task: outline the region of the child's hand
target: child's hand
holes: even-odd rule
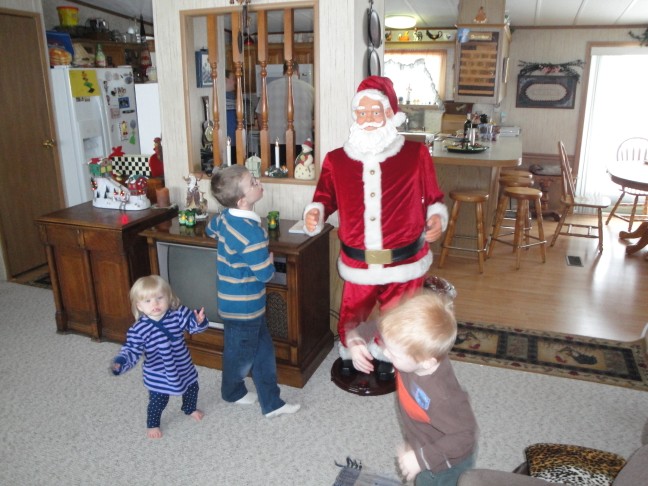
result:
[[[205,317],[204,307],[203,307],[198,311],[194,310],[193,312],[198,323],[200,324],[204,321]]]
[[[113,375],[119,375],[121,370],[121,364],[114,361],[113,361],[111,366],[110,369]]]
[[[371,373],[373,370],[373,363],[372,365],[373,358],[365,342],[356,341],[358,342],[353,342],[347,339],[348,348],[350,352],[353,365],[355,369],[367,374]]]
[[[407,444],[401,444],[397,450],[397,459],[399,467],[402,473],[408,481],[414,480],[417,475],[421,472],[421,468],[418,463],[418,461],[414,452]]]

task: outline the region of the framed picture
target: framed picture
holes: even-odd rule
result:
[[[213,83],[211,76],[211,67],[209,61],[208,54],[208,50],[200,50],[195,52],[196,66],[196,71],[197,87],[211,87]]]
[[[523,108],[557,108],[570,109],[574,108],[576,86],[578,82],[578,76],[532,75],[518,75],[516,106]]]

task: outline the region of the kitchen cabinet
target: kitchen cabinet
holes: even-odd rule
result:
[[[94,56],[97,50],[97,44],[100,44],[103,51],[106,57],[108,67],[114,67],[130,65],[135,70],[140,69],[142,51],[149,48],[148,43],[127,43],[121,42],[81,39],[74,39],[74,43],[82,45],[89,55]]]
[[[145,238],[139,235],[140,231],[169,219],[177,214],[177,209],[154,208],[137,211],[125,211],[97,208],[88,202],[38,217],[35,221],[42,241],[45,246],[56,308],[56,323],[58,332],[74,331],[88,335],[97,340],[104,338],[124,343],[127,330],[136,321],[131,311],[129,295],[130,287],[137,278],[150,274],[149,255]]]
[[[333,227],[327,224],[319,235],[311,237],[304,234],[289,233],[288,229],[297,221],[281,220],[280,230],[269,230],[269,250],[273,253],[275,264],[281,262],[283,276],[266,284],[266,319],[274,345],[279,383],[302,388],[333,347],[333,336],[330,326],[329,234]],[[179,225],[178,218],[140,232],[148,241],[151,273],[160,274],[157,242],[212,249],[217,247],[217,240],[204,235],[205,222],[199,222],[192,228]],[[221,369],[224,340],[223,330],[211,327],[204,332],[185,337],[193,359],[197,365]]]
[[[463,102],[499,104],[504,97],[508,80],[508,68],[510,37],[510,31],[507,25],[495,26],[458,25],[457,36],[455,67],[455,86],[454,101]]]

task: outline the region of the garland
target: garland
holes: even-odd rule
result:
[[[539,71],[545,74],[556,74],[560,73],[569,76],[574,76],[578,80],[581,75],[572,68],[583,68],[585,62],[581,60],[578,60],[560,64],[546,63],[536,63],[523,61],[519,61],[519,66],[522,67],[519,74],[521,76],[529,75],[534,72]]]
[[[640,45],[643,46],[648,46],[648,28],[646,28],[646,29],[642,34],[638,35],[634,34],[631,30],[627,33],[633,38],[640,41]]]

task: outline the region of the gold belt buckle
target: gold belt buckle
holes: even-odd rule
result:
[[[382,250],[365,250],[365,262],[368,264],[388,264],[392,263],[392,249],[384,249]]]

